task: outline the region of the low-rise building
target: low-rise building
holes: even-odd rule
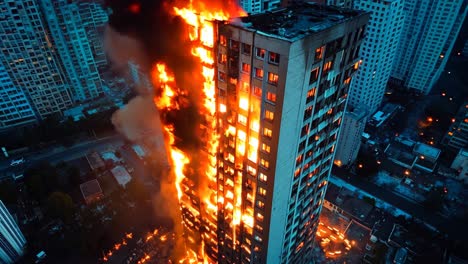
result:
[[[125,187],[127,183],[129,183],[130,182],[132,178],[131,176],[126,169],[122,166],[117,166],[112,169],[111,168],[111,172],[114,177],[120,186]]]
[[[464,181],[466,183],[468,183],[468,150],[466,149],[460,149],[460,150],[451,165],[452,169],[456,170],[457,179]]]
[[[99,183],[97,179],[95,179],[84,183],[80,185],[80,189],[83,197],[87,205],[95,202],[96,201],[97,201],[103,197],[103,193]]]
[[[105,163],[97,152],[93,152],[91,153],[86,155],[86,158],[91,169],[91,170],[96,171],[105,168]]]

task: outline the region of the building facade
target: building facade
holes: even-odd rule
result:
[[[60,59],[53,47],[44,22],[40,8],[36,1],[22,1],[6,0],[0,2],[0,34],[2,37],[0,44],[0,63],[4,66],[14,85],[19,88],[25,93],[38,117],[44,118],[53,114],[60,113],[71,105],[71,98],[69,92],[69,87],[60,65]]]
[[[216,103],[217,107],[216,122],[220,134],[215,179],[202,194],[209,197],[209,207],[200,196],[196,181],[187,178],[181,183],[183,192],[180,197],[184,230],[187,240],[187,246],[197,253],[201,248],[210,263],[310,263],[315,234],[332,164],[350,83],[359,63],[359,48],[364,36],[364,29],[369,17],[369,13],[308,4],[299,4],[288,8],[242,18],[242,22],[219,23],[215,29],[215,40]]]
[[[460,108],[451,125],[447,133],[443,139],[442,144],[452,151],[457,152],[461,149],[468,147],[468,101],[466,101]]]
[[[18,87],[14,85],[10,77],[6,71],[5,67],[0,64],[0,129],[7,129],[12,127],[30,124],[36,122],[37,120],[32,107],[25,93]]]
[[[343,124],[340,133],[334,161],[337,166],[344,166],[348,165],[352,163],[356,160],[360,147],[362,139],[362,135],[366,124],[367,117],[367,113],[363,108],[350,109],[349,106],[343,118]]]
[[[239,0],[239,4],[247,13],[252,14],[263,13],[263,12],[271,10],[280,6],[280,4],[281,0]]]
[[[451,1],[443,0],[404,0],[405,17],[403,29],[401,36],[396,59],[392,71],[392,81],[408,89],[414,90],[423,94],[428,94],[443,71],[450,55],[457,37],[467,13],[467,1],[463,0],[455,0]]]
[[[21,231],[11,215],[1,200],[0,203],[0,263],[11,264],[9,263],[14,263],[23,255],[26,241]]]
[[[404,20],[403,0],[383,0],[379,1],[367,0],[354,1],[354,8],[367,11],[372,12],[371,17],[366,30],[366,36],[361,51],[362,63],[360,69],[357,74],[352,83],[348,101],[348,105],[352,107],[366,107],[367,115],[372,115],[378,108],[381,105],[394,61]]]
[[[61,66],[65,73],[66,79],[70,85],[72,98],[75,101],[83,101],[95,98],[103,94],[101,79],[94,58],[91,46],[92,42],[89,41],[85,24],[81,18],[80,11],[78,3],[64,0],[41,0],[41,6],[47,25],[47,29],[51,37],[50,39],[51,43],[57,51],[60,57]],[[102,51],[97,52],[102,54]]]

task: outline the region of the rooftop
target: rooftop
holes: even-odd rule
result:
[[[423,143],[417,143],[414,148],[414,150],[416,153],[435,160],[436,159],[439,157],[441,150],[435,148]]]
[[[102,194],[102,190],[99,183],[96,179],[92,180],[91,180],[80,185],[80,189],[84,198],[86,199],[87,197],[92,196],[98,194]]]
[[[246,17],[242,17],[239,26],[249,29],[256,30],[269,35],[288,40],[297,40],[314,33],[319,32],[344,22],[350,19],[367,13],[367,12],[349,9],[340,8],[333,6],[325,6],[312,3],[299,3],[292,6],[275,10],[271,12],[267,12]],[[230,22],[235,25],[236,21]]]
[[[112,173],[114,177],[121,186],[125,186],[128,182],[130,182],[132,178],[131,176],[123,166],[117,166],[112,169],[111,168],[111,173]]]

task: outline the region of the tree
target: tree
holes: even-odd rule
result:
[[[50,194],[47,200],[47,214],[52,218],[57,218],[61,219],[64,223],[69,223],[73,220],[74,206],[72,199],[68,194],[61,192],[54,192]]]

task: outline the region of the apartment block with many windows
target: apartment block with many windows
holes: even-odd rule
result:
[[[218,202],[215,241],[205,244],[204,248],[211,261],[221,263],[310,263],[314,238],[333,158],[350,83],[359,63],[359,48],[364,36],[364,29],[370,15],[365,12],[306,4],[295,5],[266,14],[251,15],[236,22],[219,24],[217,32],[217,104],[218,128],[221,132],[217,181]],[[233,225],[231,220],[241,217],[238,225]]]

